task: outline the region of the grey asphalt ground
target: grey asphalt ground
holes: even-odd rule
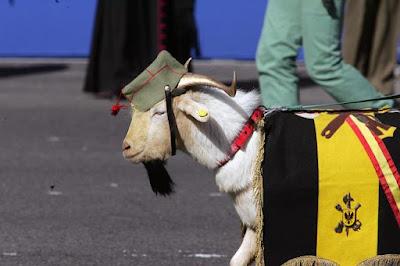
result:
[[[210,171],[196,164],[187,156],[180,154],[170,160],[167,167],[176,184],[176,193],[167,198],[155,196],[151,191],[143,165],[131,165],[121,157],[121,143],[129,123],[129,112],[123,110],[116,118],[110,115],[111,100],[98,100],[81,92],[86,66],[85,60],[69,59],[5,59],[0,61],[0,265],[228,265],[229,260],[241,243],[240,223],[229,197],[218,192]],[[195,72],[208,74],[221,80],[229,80],[233,69],[237,71],[242,86],[257,86],[254,62],[238,61],[194,61]],[[303,103],[324,103],[332,101],[330,97],[309,82],[300,67],[302,82],[301,98]]]

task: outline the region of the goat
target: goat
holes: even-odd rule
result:
[[[178,131],[177,138],[177,148],[188,154],[199,163],[214,171],[216,183],[220,190],[229,194],[233,200],[234,206],[245,229],[243,240],[239,248],[231,259],[230,266],[248,265],[254,260],[256,253],[257,227],[256,223],[257,209],[253,187],[254,167],[262,138],[260,130],[256,130],[245,147],[237,152],[235,156],[220,168],[219,162],[225,159],[231,147],[232,142],[255,108],[260,105],[260,96],[257,90],[246,92],[239,90],[233,98],[229,96],[229,87],[203,76],[187,73],[181,80],[178,87],[190,88],[184,93],[174,97],[172,110],[175,116]],[[147,170],[151,169],[150,162],[165,161],[171,157],[170,135],[165,98],[146,111],[139,111],[132,106],[132,120],[122,146],[124,158],[134,163],[147,162]],[[201,78],[199,83],[187,82],[187,76]],[[171,182],[163,182],[161,194],[168,193],[170,189],[164,187]],[[157,180],[151,180],[153,189],[157,190]]]
[[[301,156],[310,147],[309,143],[315,143],[320,138],[330,138],[339,127],[345,122],[353,126],[354,134],[345,133],[346,139],[339,138],[339,143],[343,148],[345,142],[352,146],[359,141],[365,145],[357,150],[363,159],[367,159],[362,149],[369,150],[373,147],[383,166],[391,169],[382,177],[392,181],[390,191],[385,190],[386,196],[399,198],[399,177],[397,169],[388,166],[393,164],[393,160],[385,150],[383,142],[377,142],[378,136],[393,136],[394,129],[400,127],[394,114],[384,114],[358,111],[337,113],[293,113],[275,112],[279,109],[262,110],[258,91],[236,91],[236,74],[230,87],[208,77],[187,72],[187,68],[175,60],[167,51],[160,53],[156,60],[133,81],[124,88],[123,93],[131,103],[132,120],[122,146],[124,158],[134,163],[144,163],[149,176],[153,191],[162,195],[166,195],[172,192],[173,183],[163,165],[174,153],[177,148],[188,154],[196,161],[214,171],[216,183],[220,190],[230,195],[244,228],[244,237],[239,248],[231,259],[230,265],[247,265],[256,259],[257,265],[264,265],[263,240],[267,241],[265,236],[272,236],[267,243],[267,252],[274,245],[279,252],[270,252],[267,260],[277,259],[277,263],[290,258],[286,256],[286,247],[290,240],[281,241],[280,230],[271,230],[269,226],[274,217],[278,217],[278,222],[274,228],[282,227],[280,219],[286,214],[276,215],[270,203],[274,202],[273,187],[285,188],[301,180],[309,180],[313,173],[302,176],[303,171],[295,174],[285,174],[286,170],[295,169],[289,166],[287,158]],[[367,182],[373,191],[377,192],[377,184],[374,173],[382,180],[381,166],[367,160],[361,165],[378,167],[366,172],[366,177],[362,174],[363,182]],[[350,165],[340,174],[336,171],[337,167],[332,165],[333,173],[324,174],[331,185],[335,177],[359,176],[359,171]],[[291,147],[282,151],[278,143],[301,138],[305,141],[306,146],[297,150]],[[313,256],[296,257],[289,265],[306,262],[312,264],[335,265],[329,262],[323,264],[320,258]],[[336,228],[325,230],[321,239],[332,239],[343,230],[344,223],[343,219]],[[391,125],[386,125],[372,117],[381,115],[394,118],[391,134],[383,134],[380,129],[390,129]],[[347,193],[342,202],[350,202],[350,193],[347,189],[352,189],[353,183],[342,187],[343,180],[335,178],[341,193]],[[336,152],[331,152],[335,142],[329,141],[330,149],[320,149],[327,154],[312,153],[316,162],[319,154],[321,159],[336,156]],[[390,243],[382,252],[393,252],[397,244],[383,236],[381,240]],[[298,200],[294,198],[279,207],[283,211],[299,206],[291,204]],[[400,212],[392,199],[391,207],[400,226]],[[301,125],[311,125],[310,130],[301,135]],[[361,128],[372,143],[368,143],[360,137]],[[342,207],[333,204],[331,209],[327,207],[322,209],[343,211]],[[122,106],[117,104],[112,108],[112,114],[116,113]],[[268,165],[281,157],[283,164]],[[315,191],[313,184],[300,192]],[[346,262],[346,253],[338,252],[344,256],[336,258]],[[264,220],[267,229],[270,234],[263,235]],[[301,115],[309,118],[311,114],[313,121],[300,119]],[[318,176],[315,180],[318,188],[322,177]],[[375,163],[376,154],[370,154],[371,161]],[[387,238],[393,238],[398,228],[391,227],[394,234]],[[264,148],[270,159],[264,161]],[[298,256],[298,245],[294,242],[296,246],[292,248]],[[280,251],[284,251],[282,259],[276,257]],[[360,221],[353,230],[360,230]],[[268,134],[268,146],[263,145]],[[377,199],[378,195],[373,193],[370,198]],[[370,231],[366,230],[363,236],[365,239]],[[268,178],[262,179],[262,170]],[[351,206],[347,205],[348,211],[352,212]],[[317,165],[308,169],[319,169]],[[324,139],[317,143],[327,143]],[[266,195],[266,205],[262,204]],[[276,165],[278,170],[271,171]],[[272,186],[267,184],[273,179]],[[370,255],[368,250],[363,256]],[[361,123],[360,129],[355,123]],[[330,252],[322,254],[331,256]],[[303,136],[308,136],[313,139],[307,139]],[[365,197],[363,203],[369,201]],[[400,157],[393,157],[399,161]]]
[[[132,104],[132,120],[123,144],[123,157],[134,163],[145,163],[153,190],[157,193],[166,194],[171,192],[172,182],[160,163],[169,159],[174,149],[171,145],[170,119],[171,109],[174,114],[177,128],[176,143],[177,148],[188,154],[196,161],[214,171],[216,183],[220,190],[229,194],[233,200],[234,206],[245,229],[244,237],[239,248],[231,259],[230,266],[247,265],[256,259],[258,265],[263,265],[263,249],[261,241],[263,226],[262,212],[260,207],[264,198],[260,189],[260,163],[264,150],[265,134],[268,134],[269,146],[267,153],[270,159],[263,163],[264,174],[268,174],[269,166],[265,164],[280,156],[289,157],[289,153],[302,154],[294,149],[287,149],[288,154],[284,153],[278,148],[272,148],[276,136],[285,136],[282,129],[286,124],[275,125],[274,130],[268,127],[280,113],[265,118],[267,124],[265,128],[260,124],[256,125],[256,129],[250,136],[246,145],[239,149],[235,155],[231,156],[232,144],[238,134],[247,123],[249,117],[254,115],[254,110],[259,110],[260,96],[256,90],[247,92],[235,90],[235,78],[230,87],[204,76],[186,73],[181,78],[177,86],[179,94],[175,96],[171,107],[167,96],[144,110],[139,110]],[[357,122],[375,144],[375,152],[382,151],[381,162],[385,165],[393,161],[388,151],[382,156],[384,143],[379,138],[393,137],[394,129],[400,127],[398,118],[399,114],[381,111],[374,114],[370,111],[332,112],[289,114],[295,117],[313,118],[313,123],[325,124],[318,131],[319,137],[329,139],[349,116],[348,124],[354,123],[354,131]],[[302,265],[306,263],[322,265],[337,265],[333,262],[314,256],[302,256],[289,261],[287,265]],[[394,262],[400,261],[398,255],[384,256],[378,255],[375,260]],[[383,243],[398,243],[393,240],[398,228],[393,228],[394,234],[379,240]],[[366,176],[360,175],[363,180],[375,180],[371,184],[377,189],[373,169]],[[358,175],[359,171],[350,164],[350,169],[344,169],[345,176]],[[355,145],[360,135],[346,134],[350,137],[344,143]],[[394,123],[383,124],[373,116],[394,119]],[[333,228],[327,235],[340,233],[344,226],[342,221],[337,228]],[[394,166],[382,178],[390,178],[398,173]],[[394,181],[391,193],[399,194],[398,181]],[[296,138],[303,137],[296,132],[297,127],[285,128],[286,132],[295,132]],[[363,141],[358,148],[371,149],[367,141]],[[327,152],[319,158],[331,158],[337,153]],[[336,173],[336,166],[334,172],[324,175],[331,180],[333,176],[342,176]],[[330,210],[344,211],[341,206],[333,204]],[[350,202],[350,192],[345,196],[342,202]],[[392,252],[397,249],[389,245],[383,249]],[[368,158],[376,158],[374,154],[367,158],[364,153],[362,158],[368,162]],[[276,170],[275,180],[280,178],[281,172]],[[362,218],[366,221],[372,220],[373,215]],[[268,203],[273,201],[266,198],[266,210],[268,210]],[[293,179],[301,176],[287,174]],[[273,194],[269,193],[267,184],[266,197]],[[352,229],[358,231],[361,223]],[[280,240],[280,232],[274,236]],[[280,150],[274,156],[273,150]],[[292,206],[293,200],[285,206]],[[266,218],[273,217],[266,212]],[[366,167],[374,164],[364,163]],[[279,249],[285,252],[285,246]],[[388,130],[385,134],[380,129]],[[316,127],[311,130],[316,133]],[[355,210],[362,205],[356,205]],[[276,145],[281,142],[275,140]],[[280,242],[286,246],[287,242]],[[325,218],[331,219],[328,214]],[[341,260],[347,259],[344,255]],[[270,231],[269,236],[275,231]],[[304,146],[301,152],[305,152]],[[271,175],[266,180],[271,179]]]

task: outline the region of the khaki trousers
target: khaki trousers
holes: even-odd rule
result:
[[[397,41],[399,36],[400,28],[400,0],[348,0],[346,10],[344,21],[343,57],[346,62],[356,67],[373,85],[376,88],[384,94],[389,94],[393,93],[394,85],[394,70],[396,66]]]

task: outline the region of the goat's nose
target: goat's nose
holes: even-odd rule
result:
[[[123,151],[129,150],[131,147],[127,141],[125,140],[124,139],[122,146]]]

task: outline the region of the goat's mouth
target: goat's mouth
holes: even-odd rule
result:
[[[141,161],[139,160],[138,159],[143,152],[143,150],[139,151],[135,153],[132,153],[126,150],[125,149],[122,153],[122,154],[124,158],[124,159],[134,162],[138,163],[139,162]]]

